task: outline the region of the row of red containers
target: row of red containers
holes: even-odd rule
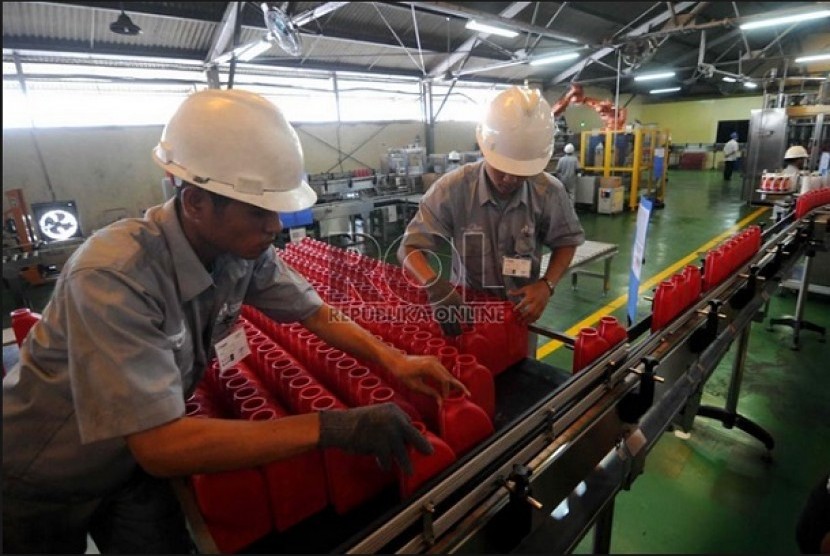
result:
[[[706,253],[704,260],[703,272],[696,266],[688,265],[680,272],[661,282],[656,289],[652,304],[651,331],[657,331],[669,323],[698,301],[702,293],[710,290],[720,284],[754,256],[761,247],[761,229],[757,226],[750,226]]]
[[[473,355],[495,375],[527,357],[528,327],[519,322],[511,303],[480,292],[457,287],[464,300],[470,321],[459,338],[446,338],[435,322],[424,288],[408,279],[403,269],[353,252],[349,252],[307,237],[303,242],[290,245],[279,255],[312,283],[324,299],[341,309],[347,308],[349,316],[365,328],[395,344],[395,325],[415,324],[434,337],[442,338],[461,352]],[[343,278],[344,268],[352,269],[352,273]]]
[[[830,203],[830,188],[822,188],[806,192],[799,196],[796,202],[796,218],[801,218],[815,208]]]
[[[440,436],[432,433],[420,420],[414,421],[434,446],[434,453],[428,456],[409,450],[415,472],[412,476],[380,470],[374,457],[352,455],[336,449],[316,450],[259,468],[192,476],[192,483],[201,512],[220,550],[234,553],[273,530],[284,531],[330,505],[340,514],[350,511],[397,482],[402,497],[409,496],[425,481],[441,471],[492,433],[492,423],[485,411],[464,397],[452,396],[431,417]],[[294,357],[290,349],[276,342],[251,322],[243,319],[252,353],[245,361],[220,373],[214,363],[188,404],[188,415],[263,420],[277,420],[295,414],[391,401],[407,408],[412,417],[424,418],[409,400],[366,366],[327,346],[315,350],[307,348],[302,356]],[[470,356],[456,355],[456,373],[463,374],[463,367],[473,362]],[[255,318],[266,319],[248,308],[245,312]],[[311,361],[312,354],[325,360]]]

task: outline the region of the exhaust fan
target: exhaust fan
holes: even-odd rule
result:
[[[118,34],[132,36],[140,34],[142,31],[140,27],[133,23],[129,16],[127,16],[122,5],[121,13],[117,20],[111,23],[109,27],[111,31]]]

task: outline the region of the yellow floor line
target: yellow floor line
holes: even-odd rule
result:
[[[699,258],[699,254],[712,248],[722,241],[747,225],[762,215],[770,207],[761,207],[740,221],[687,255],[648,279],[640,285],[638,292],[641,294],[649,290],[666,278]],[[611,313],[627,303],[627,293],[615,299],[569,328],[565,333],[570,336],[575,336],[581,328],[592,326],[598,322],[601,317]],[[543,359],[565,345],[561,341],[552,340],[537,349],[537,359]]]

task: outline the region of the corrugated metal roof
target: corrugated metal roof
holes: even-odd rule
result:
[[[741,35],[725,19],[819,5],[811,2],[680,2],[668,3],[634,2],[623,4],[607,2],[468,2],[458,3],[436,2],[348,2],[344,3],[300,2],[286,4],[292,17],[323,7],[337,8],[301,26],[303,53],[296,59],[274,46],[253,62],[264,67],[308,68],[332,71],[365,71],[415,76],[433,72],[444,74],[446,67],[457,78],[505,82],[515,82],[530,79],[551,84],[576,78],[583,82],[612,87],[616,77],[616,57],[607,53],[595,62],[532,67],[526,63],[533,56],[576,48],[567,38],[581,41],[580,58],[596,53],[600,47],[632,40],[625,36],[645,24],[651,24],[636,32],[662,32],[670,25],[708,25],[706,59],[729,71],[738,71],[737,57],[749,47],[756,54],[777,39],[776,47],[743,64],[741,69],[758,77],[783,60],[779,57],[799,50],[811,35],[826,31],[826,20],[801,25],[796,32],[778,31]],[[111,55],[206,61],[227,9],[237,3],[215,2],[4,2],[2,6],[4,49],[83,53],[98,57]],[[678,65],[679,79],[705,83],[695,72],[700,30],[693,27],[691,31],[675,32],[653,41],[658,47],[650,57],[643,57],[643,68]],[[258,3],[244,2],[238,45],[259,41],[267,33]],[[512,25],[521,33],[515,38],[483,36],[464,28],[468,20],[474,17],[502,25]],[[143,32],[133,37],[110,32],[109,25],[120,15],[120,5]],[[508,8],[515,14],[511,20],[500,16]],[[700,89],[712,93],[718,89],[711,87]],[[690,22],[682,19],[695,12]]]

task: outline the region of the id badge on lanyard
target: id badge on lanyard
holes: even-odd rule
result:
[[[503,275],[508,276],[524,278],[529,278],[531,275],[532,259],[528,257],[523,258],[515,257],[503,257],[503,267],[502,269]]]
[[[241,361],[251,353],[250,350],[244,328],[239,325],[233,332],[218,342],[214,346],[219,366],[222,371]]]

